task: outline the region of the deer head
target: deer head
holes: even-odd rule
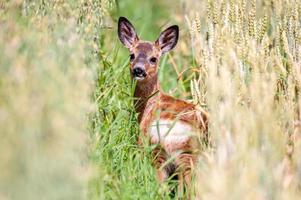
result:
[[[130,64],[131,76],[139,82],[144,82],[152,78],[157,75],[158,69],[158,64],[161,56],[175,47],[177,43],[179,34],[179,29],[177,25],[170,26],[170,27],[163,31],[155,42],[146,41],[140,40],[132,24],[124,17],[120,17],[118,23],[118,35],[120,40],[125,47],[129,49],[130,53]]]

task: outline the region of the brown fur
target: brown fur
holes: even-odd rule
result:
[[[159,59],[163,53],[165,53],[174,48],[177,42],[179,31],[178,26],[172,26],[161,33],[158,39],[154,42],[143,41],[139,39],[132,24],[126,18],[122,17],[119,19],[118,34],[121,41],[130,51],[132,55],[130,71],[133,79],[133,69],[138,66],[143,69],[146,75],[144,78],[138,79],[134,95],[135,99],[135,107],[138,114],[138,119],[142,133],[138,141],[140,145],[143,138],[147,138],[149,142],[158,146],[153,150],[154,164],[156,168],[159,181],[163,181],[174,173],[177,173],[179,180],[179,188],[183,189],[184,184],[189,185],[191,178],[191,171],[196,161],[199,148],[199,138],[206,138],[208,126],[208,115],[205,111],[193,104],[174,98],[163,93],[160,89],[157,76]],[[158,143],[157,139],[152,139],[149,133],[150,126],[158,119],[161,120],[178,120],[186,126],[190,126],[196,132],[200,135],[185,135],[184,139],[165,141]],[[174,161],[168,164],[165,162],[171,157],[171,154],[177,154]],[[150,62],[152,58],[156,58],[156,62]]]
[[[197,109],[195,105],[172,97],[165,94],[157,87],[157,79],[155,78],[143,83],[138,83],[135,90],[136,106],[136,111],[139,113],[138,118],[142,134],[139,139],[139,143],[142,144],[142,138],[149,138],[150,144],[157,144],[148,137],[148,130],[153,121],[159,118],[162,119],[178,120],[189,124],[199,131],[201,138],[207,138],[208,122],[208,116],[207,112]],[[158,180],[161,182],[167,179],[172,173],[165,167],[161,168],[166,165],[165,162],[170,158],[166,151],[181,151],[172,164],[174,164],[176,169],[174,172],[178,174],[179,182],[179,190],[183,191],[184,184],[189,187],[191,180],[191,170],[196,162],[199,148],[198,139],[199,138],[191,137],[189,141],[182,143],[171,144],[164,144],[165,148],[159,145],[153,150],[154,165],[157,171]]]

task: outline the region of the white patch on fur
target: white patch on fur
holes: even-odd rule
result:
[[[171,145],[181,143],[188,141],[193,131],[192,126],[186,123],[180,121],[166,120],[159,120],[153,122],[149,130],[150,135],[152,143],[160,143],[165,146],[166,145]]]

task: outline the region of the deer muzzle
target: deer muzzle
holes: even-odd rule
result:
[[[132,71],[133,78],[137,80],[143,80],[146,76],[147,75],[145,69],[142,67],[136,66],[138,67],[134,67]]]

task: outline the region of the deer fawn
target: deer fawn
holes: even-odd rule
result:
[[[139,39],[132,24],[125,17],[120,17],[118,23],[118,35],[121,42],[130,52],[130,64],[131,78],[137,80],[134,96],[135,98],[135,108],[138,113],[138,119],[142,133],[138,141],[141,145],[141,138],[145,137],[149,139],[150,143],[156,145],[153,151],[154,163],[159,181],[162,182],[175,174],[179,181],[179,188],[183,189],[185,185],[190,185],[192,168],[196,161],[199,148],[199,138],[207,136],[208,117],[207,113],[195,105],[181,100],[176,99],[163,93],[158,82],[158,66],[160,57],[175,47],[177,43],[179,34],[179,29],[177,25],[171,26],[162,32],[159,37],[155,42],[143,41]]]

